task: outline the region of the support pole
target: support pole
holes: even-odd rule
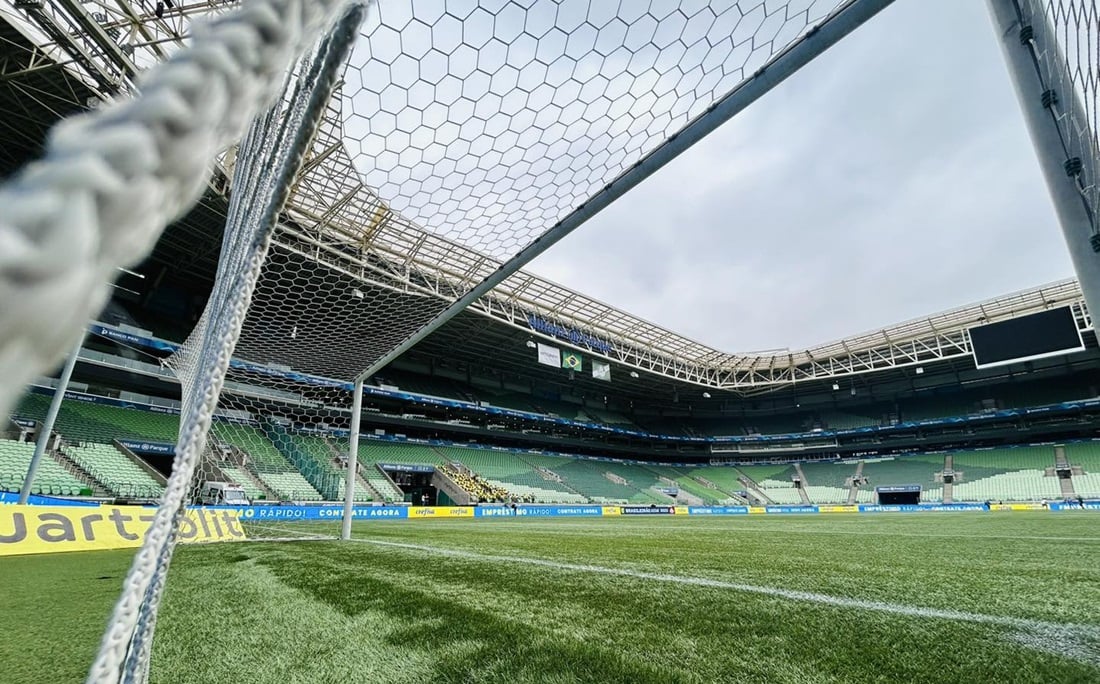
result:
[[[726,122],[893,2],[893,0],[850,0],[809,31],[799,40],[771,58],[767,63],[632,166],[503,264],[494,272],[449,305],[415,333],[370,366],[359,378],[369,378],[550,247]]]
[[[1063,232],[1089,312],[1100,312],[1100,238],[1095,237],[1100,229],[1094,207],[1090,207],[1079,182],[1096,183],[1098,179],[1078,178],[1098,165],[1087,163],[1099,153],[1072,126],[1088,121],[1083,105],[1071,79],[1051,22],[1041,11],[1033,14],[1024,11],[1030,4],[1017,0],[987,0],[993,22],[1030,136]],[[1080,170],[1080,160],[1085,160],[1084,171]]]
[[[354,383],[352,410],[348,450],[347,467],[345,478],[345,496],[341,536],[342,540],[350,540],[352,523],[355,487],[355,482],[358,466],[358,452],[361,420],[362,398],[364,381],[360,379]]]
[[[53,430],[54,425],[82,347],[86,333],[82,333],[75,346],[70,353],[63,368],[45,419],[39,426],[35,450],[28,468],[19,496],[18,504],[27,504],[40,461],[44,454]]]

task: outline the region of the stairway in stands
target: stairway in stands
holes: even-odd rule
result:
[[[103,485],[98,482],[89,472],[60,449],[51,449],[46,456],[53,456],[65,470],[85,484],[91,489],[91,495],[97,497],[106,497],[110,495],[109,490]]]
[[[801,486],[798,488],[798,492],[803,504],[810,504],[812,503],[806,491],[806,488],[809,484],[802,469],[801,464],[795,462],[794,467],[799,477]]]
[[[856,503],[859,489],[859,483],[862,479],[862,474],[864,466],[864,462],[862,460],[858,462],[855,473],[852,478],[848,498],[846,504],[851,505]]]
[[[1062,444],[1054,447],[1055,465],[1054,476],[1058,477],[1057,472],[1060,470],[1069,470],[1072,472],[1070,464],[1065,454],[1065,448]],[[1060,490],[1063,498],[1077,498],[1071,477],[1063,478],[1059,477]]]
[[[942,499],[943,503],[948,504],[953,503],[953,483],[944,481],[943,486]],[[954,468],[953,455],[952,453],[947,453],[944,458],[943,472],[953,472]]]

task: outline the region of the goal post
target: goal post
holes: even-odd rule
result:
[[[1100,311],[1100,127],[1100,95],[1100,10],[1094,0],[986,0],[1014,88],[1089,311]]]

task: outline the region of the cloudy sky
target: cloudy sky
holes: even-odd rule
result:
[[[534,262],[532,271],[727,352],[803,347],[1070,276],[1073,272],[983,2],[950,0],[899,0],[882,14]]]

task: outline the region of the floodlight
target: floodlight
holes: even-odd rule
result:
[[[639,374],[635,371],[631,371],[629,375],[630,375],[631,378],[639,378]]]
[[[919,366],[915,368],[915,373],[919,375],[924,373],[924,368]]]
[[[832,385],[832,390],[836,391],[840,389],[840,388],[839,384],[834,382]]]
[[[536,342],[532,340],[528,340],[526,343],[526,347],[531,348],[536,348],[537,346]]]
[[[708,392],[703,392],[702,397],[707,399],[711,398],[711,394]]]

